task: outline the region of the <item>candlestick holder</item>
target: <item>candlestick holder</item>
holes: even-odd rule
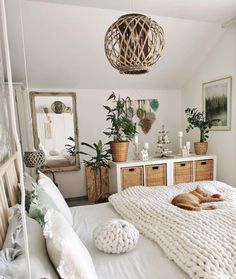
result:
[[[133,143],[134,145],[134,156],[133,160],[139,160],[139,153],[138,149],[139,143],[135,142]]]
[[[181,156],[182,155],[182,151],[183,145],[182,143],[183,139],[183,134],[184,133],[180,132],[178,134],[179,139],[179,143],[178,156]]]
[[[169,132],[165,130],[165,126],[163,124],[162,126],[162,130],[160,131],[159,132],[157,144],[157,153],[159,153],[161,158],[166,157],[168,157],[172,152],[172,151],[165,147],[163,146],[171,143],[170,142],[170,141],[167,134],[169,133]]]

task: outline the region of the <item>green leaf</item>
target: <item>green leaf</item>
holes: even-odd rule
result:
[[[150,100],[149,105],[150,103],[150,107],[151,107],[153,111],[157,111],[157,110],[159,107],[159,101],[156,99],[152,99],[154,100]]]

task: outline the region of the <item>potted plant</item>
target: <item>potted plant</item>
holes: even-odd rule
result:
[[[73,156],[75,157],[78,152],[77,150],[76,152],[75,139],[72,137],[70,136],[66,139],[72,142],[71,144],[65,144],[65,145],[67,152],[71,155],[69,156]]]
[[[85,142],[82,142],[81,145],[88,147],[94,153],[92,154],[81,151],[79,153],[89,157],[88,161],[84,159],[83,162],[86,166],[85,168],[87,188],[88,188],[88,198],[89,202],[94,202],[96,203],[102,199],[108,197],[109,193],[109,182],[108,169],[109,167],[108,162],[110,158],[110,150],[107,146],[107,144],[103,144],[101,140],[99,140],[98,143],[94,143],[91,145]]]
[[[185,111],[189,125],[186,129],[187,134],[191,129],[198,128],[200,131],[200,142],[195,142],[194,145],[195,153],[198,155],[205,155],[207,152],[208,146],[208,142],[207,142],[209,130],[212,126],[212,121],[206,119],[205,115],[204,113],[197,110],[197,108],[187,108]]]
[[[123,162],[127,160],[129,141],[131,141],[134,137],[137,132],[136,128],[136,124],[132,122],[132,119],[128,115],[126,109],[126,104],[131,101],[129,97],[125,99],[120,97],[117,98],[114,92],[108,97],[107,101],[113,101],[113,106],[109,107],[108,105],[104,106],[107,112],[106,120],[111,122],[111,127],[109,127],[107,132],[104,132],[104,134],[111,138],[110,144],[113,161],[118,162]]]

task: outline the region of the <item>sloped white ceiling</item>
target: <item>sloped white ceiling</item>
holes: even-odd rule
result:
[[[69,5],[76,5],[88,7],[102,8],[106,9],[121,10],[125,10],[159,15],[160,16],[164,16],[182,18],[186,19],[203,21],[223,23],[225,21],[227,21],[232,18],[236,15],[236,0],[88,0],[27,0],[30,1],[36,1],[56,3],[63,3]]]
[[[116,70],[112,68],[105,57],[104,48],[104,36],[107,29],[115,20],[125,12],[114,10],[83,7],[72,5],[65,5],[34,1],[23,1],[23,17],[28,79],[30,88],[62,88],[127,89],[166,89],[181,88],[190,78],[219,39],[224,31],[218,23],[211,23],[153,15],[149,15],[162,26],[165,32],[166,44],[161,58],[148,74],[135,76],[120,75]],[[8,0],[8,19],[13,75],[14,81],[24,81],[24,73],[22,53],[22,43],[20,33],[19,10],[13,6],[18,1]]]

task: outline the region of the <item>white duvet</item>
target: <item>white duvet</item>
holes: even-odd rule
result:
[[[181,184],[177,186],[165,187],[131,187],[119,193],[112,195],[109,200],[116,210],[122,217],[136,226],[143,235],[156,242],[160,245],[170,259],[174,260],[191,278],[218,279],[236,279],[236,189],[220,182],[213,181],[197,183]],[[217,210],[201,211],[189,211],[181,209],[172,205],[171,201],[173,197],[180,193],[187,192],[195,189],[197,184],[202,188],[211,193],[220,193],[224,197],[225,201],[213,203],[217,206]]]

